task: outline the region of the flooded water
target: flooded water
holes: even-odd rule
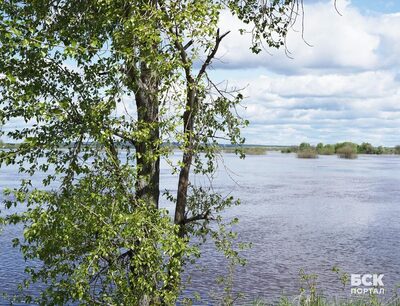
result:
[[[400,282],[400,156],[360,156],[355,160],[340,159],[335,156],[323,156],[315,160],[298,159],[293,155],[270,152],[262,156],[249,156],[240,161],[235,155],[226,154],[213,184],[215,190],[225,195],[231,194],[242,199],[242,205],[231,209],[226,213],[226,217],[238,217],[240,221],[236,228],[242,241],[252,242],[252,248],[242,254],[249,260],[245,267],[236,269],[233,279],[233,292],[243,292],[246,296],[240,303],[246,304],[258,298],[273,302],[283,294],[294,296],[300,291],[299,270],[304,269],[306,273],[318,274],[317,285],[327,295],[346,295],[350,289],[342,291],[340,282],[331,268],[335,266],[348,273],[384,273],[383,280],[387,296]],[[212,244],[205,247],[205,255],[199,263],[202,269],[193,267],[191,271],[192,281],[185,291],[185,296],[197,292],[204,298],[200,304],[216,304],[214,293],[216,287],[215,277],[226,272],[225,260],[213,250]],[[23,277],[24,262],[17,250],[11,248],[11,239],[21,234],[21,227],[7,227],[0,236],[0,292],[15,293],[17,284]],[[19,178],[15,168],[0,169],[0,188],[11,187],[17,184]],[[176,180],[164,164],[161,177],[163,187],[175,190]],[[196,177],[197,184],[207,184],[207,179]],[[172,209],[166,202],[165,207]]]

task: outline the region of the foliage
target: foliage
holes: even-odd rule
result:
[[[395,154],[400,154],[400,145],[397,145],[394,150]]]
[[[297,157],[300,158],[309,159],[313,159],[318,158],[318,154],[317,151],[313,148],[306,148],[308,149],[299,150],[297,153]]]
[[[301,143],[299,147],[297,152],[297,156],[298,158],[313,159],[318,157],[318,155],[317,150],[308,143]]]
[[[223,147],[222,150],[225,153],[238,153],[236,152],[241,151],[246,155],[263,155],[267,154],[267,149],[266,147],[252,146],[245,146],[241,147],[232,147],[226,148],[228,147]]]
[[[369,143],[367,143],[363,142],[362,144],[358,146],[358,153],[363,154],[374,154],[375,152],[375,148]]]
[[[378,155],[385,154],[396,154],[396,148],[385,147],[381,146],[375,147],[368,143],[364,142],[360,145],[350,142],[345,142],[341,143],[333,144],[328,144],[318,143],[315,149],[319,155],[333,155],[339,151],[344,147],[350,147],[354,150],[359,154],[374,154]],[[299,151],[308,149],[313,148],[310,144],[306,143],[302,143],[299,147],[294,146],[285,148],[280,151],[283,153],[295,153]]]
[[[28,210],[21,215],[12,215],[7,218],[12,223],[21,221],[25,224],[24,241],[15,240],[14,244],[19,245],[24,252],[25,259],[39,259],[44,263],[38,267],[33,266],[27,269],[33,282],[40,281],[45,282],[49,285],[42,293],[40,303],[64,305],[76,301],[93,305],[107,305],[117,303],[121,305],[139,304],[142,296],[153,296],[153,304],[173,304],[179,291],[180,275],[182,264],[175,255],[188,251],[187,244],[176,235],[178,228],[171,223],[169,217],[163,212],[143,203],[132,201],[118,183],[119,177],[100,167],[89,173],[68,190],[64,190],[60,193],[43,191],[35,189],[29,195],[22,193],[14,193],[19,199],[27,202]],[[127,169],[123,174],[127,183],[133,182]]]
[[[330,144],[323,145],[322,143],[319,143],[316,148],[318,154],[323,155],[334,155],[335,153],[335,146]]]
[[[341,146],[338,148],[337,148],[336,152],[340,158],[350,159],[354,159],[357,158],[357,151],[356,146],[354,146],[350,144],[346,144],[342,146]]]
[[[199,252],[188,246],[191,237],[212,237],[228,259],[239,254],[230,249],[232,236],[224,234],[227,225],[220,217],[221,211],[236,201],[193,188],[189,172],[211,175],[215,170],[218,143],[220,139],[239,147],[245,142],[239,131],[249,123],[238,115],[243,96],[234,89],[229,90],[214,83],[207,73],[221,42],[230,33],[220,33],[218,26],[220,14],[226,8],[251,27],[252,51],[258,54],[263,46],[282,47],[299,7],[299,1],[229,1],[85,0],[52,1],[48,0],[25,1],[5,0],[0,2],[0,125],[19,117],[27,123],[23,128],[0,133],[18,145],[0,153],[0,165],[16,164],[25,177],[19,188],[7,191],[6,207],[28,204],[27,212],[7,217],[7,223],[23,222],[25,228],[23,241],[14,241],[28,260],[42,260],[43,266],[28,268],[29,278],[25,285],[43,280],[48,286],[36,302],[43,304],[64,304],[74,301],[84,304],[141,305],[174,304],[181,287],[180,274],[191,255]],[[175,205],[175,217],[172,221],[167,213],[159,209],[160,185],[160,158],[170,163],[174,173],[179,173],[177,197],[165,192]],[[178,143],[183,153],[182,160],[174,164],[169,158],[170,151],[168,143]],[[213,219],[220,224],[219,234],[211,230],[210,223]],[[35,185],[31,177],[40,173],[44,180]]]
[[[389,154],[393,152],[387,148],[385,148],[381,146],[377,147],[372,146],[370,143],[365,143],[365,142],[360,145],[359,144],[357,149],[359,154],[375,154],[379,155],[384,154]]]
[[[356,143],[348,142],[343,142],[341,143],[336,143],[335,146],[335,152],[338,153],[339,153],[340,149],[344,148],[349,149],[356,152],[354,153],[357,153],[357,149],[358,145]]]
[[[310,144],[308,143],[303,142],[303,144],[302,142],[299,146],[299,151],[310,149],[312,148]]]
[[[292,147],[287,147],[281,150],[281,153],[296,153],[298,151],[298,147],[296,146],[290,146]]]

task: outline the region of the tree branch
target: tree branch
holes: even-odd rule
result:
[[[197,76],[197,80],[199,80],[203,75],[206,71],[207,67],[211,64],[211,62],[215,56],[219,48],[221,41],[231,32],[229,31],[221,35],[220,34],[220,29],[217,30],[216,40],[215,44],[211,51],[208,55],[199,72]]]
[[[211,216],[211,210],[207,210],[205,213],[190,217],[191,218],[185,218],[184,220],[184,224],[186,224],[197,221],[204,220],[211,220],[215,219]]]

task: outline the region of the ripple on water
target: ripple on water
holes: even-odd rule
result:
[[[332,156],[324,156],[317,160],[309,161],[298,159],[294,156],[272,153],[267,155],[248,158],[241,162],[233,155],[225,155],[224,164],[235,172],[227,175],[221,166],[214,183],[215,190],[241,198],[243,204],[226,212],[226,217],[240,217],[240,223],[236,226],[240,239],[253,242],[253,247],[243,253],[249,262],[246,266],[237,268],[234,277],[234,291],[246,293],[247,297],[243,304],[259,297],[273,301],[283,294],[296,295],[299,289],[299,269],[318,274],[318,286],[327,294],[344,294],[336,274],[331,271],[334,265],[349,273],[384,273],[387,291],[400,283],[400,245],[398,241],[400,230],[400,158],[376,156],[361,156],[356,160],[345,160]],[[221,293],[214,279],[217,275],[226,274],[227,268],[225,258],[216,252],[211,243],[204,245],[204,256],[191,271],[192,281],[185,290],[186,296],[198,291],[205,299],[200,305],[213,304],[213,299],[209,297],[209,292]],[[11,238],[20,235],[21,228],[7,228],[0,238],[0,291],[15,292],[16,284],[23,276],[24,262],[18,251],[10,247]],[[11,169],[0,173],[0,186],[4,187],[17,182],[16,169]],[[162,186],[176,190],[176,177],[170,175],[164,163],[162,174]],[[200,178],[196,178],[197,182],[208,183]]]

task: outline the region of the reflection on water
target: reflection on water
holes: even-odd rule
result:
[[[356,160],[345,160],[330,156],[323,156],[316,160],[297,159],[294,155],[285,155],[277,153],[270,153],[264,156],[248,156],[243,162],[230,153],[224,156],[224,165],[233,172],[228,172],[222,164],[213,185],[216,190],[224,194],[231,194],[242,199],[242,205],[231,209],[226,213],[228,217],[239,217],[241,221],[237,228],[241,240],[253,242],[252,248],[244,253],[249,262],[245,267],[237,269],[234,279],[234,290],[247,293],[247,301],[260,297],[273,301],[283,293],[292,295],[298,293],[299,283],[298,271],[303,267],[307,273],[319,274],[318,283],[327,295],[340,293],[340,283],[331,269],[336,266],[349,273],[385,273],[384,281],[387,292],[400,283],[400,245],[398,241],[400,234],[400,158],[396,156],[361,156]],[[0,292],[15,293],[16,285],[23,275],[24,263],[19,252],[10,246],[11,239],[21,233],[21,227],[7,227],[0,237]],[[198,292],[211,303],[209,296],[210,288],[215,288],[215,276],[225,272],[224,260],[213,250],[211,245],[205,245],[206,255],[200,262],[203,269],[193,268],[192,281],[185,294]],[[0,169],[0,188],[15,186],[19,180],[14,168]],[[175,179],[164,164],[161,177],[163,188],[175,189]],[[207,180],[196,176],[196,184],[207,184]],[[172,209],[168,204],[164,203],[167,208]]]

